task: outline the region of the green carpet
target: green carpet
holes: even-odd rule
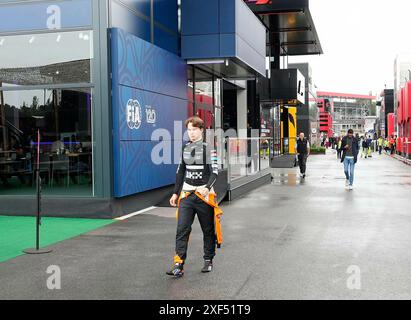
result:
[[[22,255],[22,250],[35,247],[35,217],[14,217],[0,216],[0,263]],[[52,218],[44,217],[42,221],[40,241],[41,247],[46,247],[61,241],[66,240],[110,224],[116,222],[113,220],[89,219],[57,218]]]

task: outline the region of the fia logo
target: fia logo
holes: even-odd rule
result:
[[[152,108],[148,106],[146,108],[146,115],[147,123],[150,124],[155,124],[156,122],[156,113],[155,109]]]
[[[129,99],[127,103],[127,123],[128,127],[132,130],[136,130],[140,128],[142,123],[141,112],[141,108],[140,103],[136,100]]]

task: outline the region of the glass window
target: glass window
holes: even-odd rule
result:
[[[196,69],[195,72],[195,82],[196,80],[195,87],[196,101],[200,103],[210,105],[214,105],[213,100],[213,79],[212,75],[204,72],[200,70]]]
[[[75,32],[68,32],[41,34],[21,35],[0,37],[0,86],[19,86],[52,84],[73,83],[91,83],[91,61],[93,58],[93,35],[92,31],[77,31]]]
[[[93,196],[93,170],[92,107],[92,93],[90,88],[73,89],[0,91],[0,195],[35,195],[35,168],[39,167],[40,175],[43,180],[43,191],[44,195],[85,196]],[[40,131],[40,152],[39,160],[37,164],[37,131]]]
[[[195,69],[195,92],[196,110],[196,114],[204,120],[205,122],[206,129],[215,129],[214,119],[213,82],[213,76],[210,74],[198,69]]]
[[[190,117],[194,116],[194,85],[193,68],[192,66],[188,66],[187,71],[188,84],[187,88],[188,108],[188,116]]]

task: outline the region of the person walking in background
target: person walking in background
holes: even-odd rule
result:
[[[393,155],[396,154],[397,148],[397,136],[394,136],[392,149],[392,153]]]
[[[366,160],[368,156],[368,148],[369,150],[368,140],[366,139],[364,139],[362,143],[362,144],[361,148],[362,146],[361,158],[363,158],[363,156]]]
[[[262,146],[263,158],[265,161],[269,156],[270,152],[269,147],[269,141],[266,139],[265,138],[262,142]]]
[[[384,149],[387,155],[389,152],[390,144],[388,138],[384,140]]]
[[[296,146],[298,161],[300,169],[301,178],[305,179],[306,177],[306,165],[310,152],[310,145],[309,141],[305,138],[305,134],[303,133],[302,132],[297,140]]]
[[[378,143],[378,147],[379,155],[382,155],[382,152],[384,144],[384,138],[383,140],[382,136],[380,136],[377,142]]]
[[[352,129],[349,129],[347,136],[343,137],[342,144],[343,154],[341,162],[344,164],[344,171],[346,178],[346,190],[353,190],[355,165],[357,164],[359,150],[358,145],[358,141],[356,137],[354,137],[354,133]]]
[[[337,158],[340,160],[341,159],[343,150],[342,149],[342,141],[341,137],[338,138],[337,153]]]
[[[373,141],[371,137],[369,136],[367,140],[368,148],[367,153],[368,151],[368,158],[372,158],[373,146]]]
[[[391,136],[390,141],[390,151],[391,155],[394,155],[395,151],[395,140],[393,136]]]

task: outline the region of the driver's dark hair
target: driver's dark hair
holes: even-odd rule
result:
[[[189,127],[187,126],[191,123],[193,127],[197,128],[204,129],[205,124],[203,120],[199,117],[197,116],[193,116],[195,117],[190,117],[190,118],[186,120],[185,125],[187,129]]]

